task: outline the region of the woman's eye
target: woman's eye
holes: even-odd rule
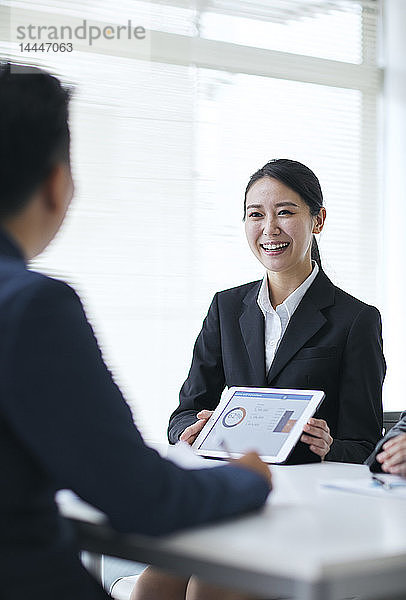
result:
[[[295,214],[294,213],[286,209],[284,209],[278,212],[278,216],[282,216],[289,215]]]
[[[249,217],[254,218],[262,217],[263,216],[262,213],[260,213],[255,211],[250,213],[249,212]]]

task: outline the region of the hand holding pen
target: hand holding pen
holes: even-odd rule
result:
[[[247,468],[256,472],[263,477],[267,482],[269,486],[269,489],[272,489],[272,477],[271,472],[268,466],[260,459],[259,455],[255,452],[249,452],[245,454],[241,457],[237,459],[233,458],[227,443],[226,443],[224,439],[220,441],[220,445],[228,455],[233,464],[237,466],[239,465],[243,467]]]

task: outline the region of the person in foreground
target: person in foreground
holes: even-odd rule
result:
[[[314,235],[321,232],[326,216],[320,184],[314,173],[304,165],[294,160],[280,159],[269,162],[252,176],[245,191],[244,210],[245,229],[249,246],[266,270],[264,279],[215,294],[195,345],[190,373],[180,392],[180,404],[171,417],[168,432],[170,442],[175,443],[180,439],[192,444],[219,402],[224,387],[239,386],[315,389],[324,390],[326,397],[318,413],[309,422],[291,457],[293,463],[313,462],[321,459],[362,463],[370,453],[381,436],[382,426],[381,391],[386,368],[382,350],[381,322],[378,310],[358,300],[336,287],[323,272]],[[150,600],[155,588],[176,590],[177,594],[160,595],[161,599],[184,598],[190,582],[170,577],[149,566],[139,577],[131,600]]]
[[[263,505],[271,487],[270,472],[254,452],[221,468],[184,471],[146,446],[132,420],[130,411],[104,362],[78,296],[67,284],[27,269],[27,262],[41,252],[53,238],[61,225],[73,193],[69,156],[68,95],[56,78],[37,69],[3,65],[0,69],[0,487],[0,564],[1,596],[3,600],[100,600],[109,597],[81,565],[73,531],[59,516],[54,497],[59,488],[70,488],[82,498],[106,513],[113,527],[120,531],[156,535],[250,511]]]
[[[406,411],[401,414],[400,419],[378,443],[375,449],[366,462],[372,472],[384,472],[401,476],[406,477]]]
[[[290,459],[294,463],[325,460],[361,463],[369,456],[382,434],[382,388],[386,367],[382,349],[381,320],[377,309],[364,303],[338,288],[331,282],[322,269],[315,236],[322,231],[326,216],[320,184],[315,174],[303,164],[289,159],[271,160],[251,176],[245,192],[244,205],[245,232],[250,248],[266,271],[263,279],[215,294],[195,346],[189,374],[180,392],[180,404],[171,416],[168,431],[170,442],[175,443],[179,438],[192,444],[216,406],[225,386],[248,386],[323,390],[326,396],[320,409],[305,427],[304,432]],[[343,239],[342,244],[351,244],[351,240]]]

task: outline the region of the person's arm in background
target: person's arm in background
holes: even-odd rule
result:
[[[188,376],[181,389],[179,406],[171,415],[168,428],[168,438],[171,443],[176,443],[184,433],[182,440],[192,443],[218,404],[222,393],[225,387],[225,379],[223,366],[218,308],[218,295],[216,294],[213,299],[194,347],[192,361]]]
[[[375,449],[365,462],[369,467],[372,472],[378,472],[382,471],[406,476],[406,411],[402,413],[399,421],[394,426],[378,443]]]
[[[155,535],[237,514],[261,506],[269,493],[268,468],[254,455],[236,464],[219,468],[186,471],[159,456],[157,452],[146,446],[133,423],[130,411],[103,360],[91,327],[87,321],[80,301],[71,288],[64,283],[44,278],[37,280],[31,291],[20,295],[13,301],[9,332],[5,345],[0,400],[2,411],[15,434],[40,467],[58,487],[71,489],[84,499],[107,514],[113,526],[119,530]]]
[[[383,419],[382,402],[382,387],[386,370],[385,360],[383,354],[381,321],[379,311],[373,307],[368,306],[363,309],[354,321],[348,335],[346,346],[343,353],[342,366],[339,376],[340,383],[337,431],[330,451],[326,456],[326,460],[346,462],[363,463],[372,451],[381,436]]]

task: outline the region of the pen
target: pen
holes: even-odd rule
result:
[[[384,480],[374,475],[372,475],[372,480],[377,484],[381,486],[382,486],[382,488],[386,490],[390,490],[391,489],[391,485]]]
[[[224,439],[223,438],[220,442],[220,445],[227,454],[230,459],[233,459],[233,457],[229,448],[228,444],[226,443]]]
[[[374,475],[372,475],[372,480],[379,485],[384,489],[388,491],[392,490],[398,487],[406,487],[406,479],[403,483],[403,481],[398,481],[390,482],[383,479],[378,476]]]

